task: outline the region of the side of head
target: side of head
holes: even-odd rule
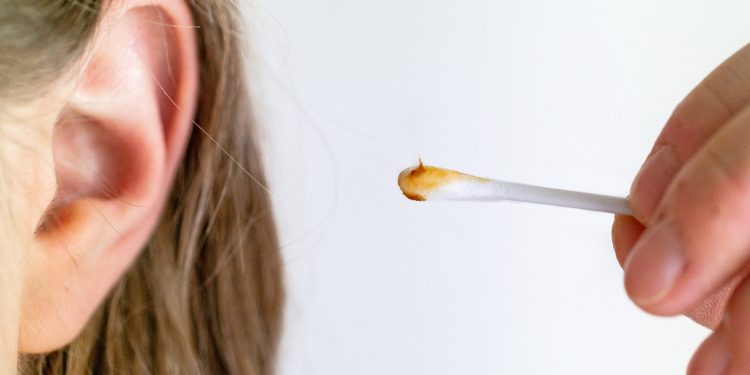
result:
[[[82,373],[94,368],[114,373],[201,373],[270,374],[280,331],[282,303],[281,263],[267,191],[244,172],[265,184],[243,70],[242,41],[236,38],[240,17],[231,1],[213,0],[14,1],[2,0],[0,6],[0,50],[10,52],[0,57],[0,113],[6,142],[18,145],[18,152],[3,156],[14,168],[14,192],[28,192],[14,197],[20,230],[33,234],[32,244],[23,252],[24,276],[19,350],[25,354],[21,369],[27,373]]]

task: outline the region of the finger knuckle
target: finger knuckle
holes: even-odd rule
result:
[[[741,173],[742,171],[727,155],[727,153],[710,146],[704,149],[704,155],[714,175],[716,175],[719,183],[728,187],[731,191],[739,196],[744,197],[750,196],[750,180],[745,173]]]

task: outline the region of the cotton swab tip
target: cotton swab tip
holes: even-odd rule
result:
[[[398,184],[402,192],[407,198],[417,201],[453,199],[460,198],[455,193],[469,189],[475,186],[489,182],[489,180],[452,170],[431,166],[425,166],[420,159],[419,165],[403,170],[398,177]]]

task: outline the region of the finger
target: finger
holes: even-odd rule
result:
[[[731,353],[727,333],[723,330],[717,330],[706,339],[700,346],[691,360],[687,370],[687,375],[710,375],[723,374],[729,367],[731,359]]]
[[[719,130],[683,168],[670,185],[658,210],[654,223],[643,234],[626,262],[625,282],[628,293],[635,302],[648,311],[658,314],[670,315],[687,312],[733,276],[750,258],[750,188],[750,108],[744,110]]]
[[[644,230],[643,225],[631,216],[619,215],[615,215],[615,219],[612,228],[612,240],[617,260],[622,267],[630,251]]]
[[[750,101],[750,74],[743,73],[750,65],[750,44],[727,60],[715,70],[689,94],[675,110],[656,141],[653,149],[634,181],[631,189],[630,202],[635,215],[642,223],[647,224],[652,220],[657,206],[671,180],[680,169],[715,132]]]
[[[750,279],[744,279],[728,303],[725,313],[725,317],[718,329],[726,333],[728,343],[732,356],[730,367],[727,374],[746,374],[750,373]]]
[[[716,292],[705,300],[701,302],[699,306],[688,313],[686,315],[697,323],[709,328],[715,328],[721,319],[726,304],[740,281],[744,279],[750,272],[750,266],[745,271],[736,276],[729,282],[723,286]],[[630,216],[616,215],[613,226],[612,235],[613,244],[618,262],[623,265],[630,251],[635,243],[641,235],[645,228],[634,218]]]

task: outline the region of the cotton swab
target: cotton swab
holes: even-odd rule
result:
[[[525,202],[628,215],[633,215],[628,201],[624,198],[536,186],[477,177],[448,169],[423,165],[421,159],[419,165],[405,170],[399,174],[398,183],[404,195],[410,199],[420,201],[450,200],[459,201],[495,201],[504,200]]]

